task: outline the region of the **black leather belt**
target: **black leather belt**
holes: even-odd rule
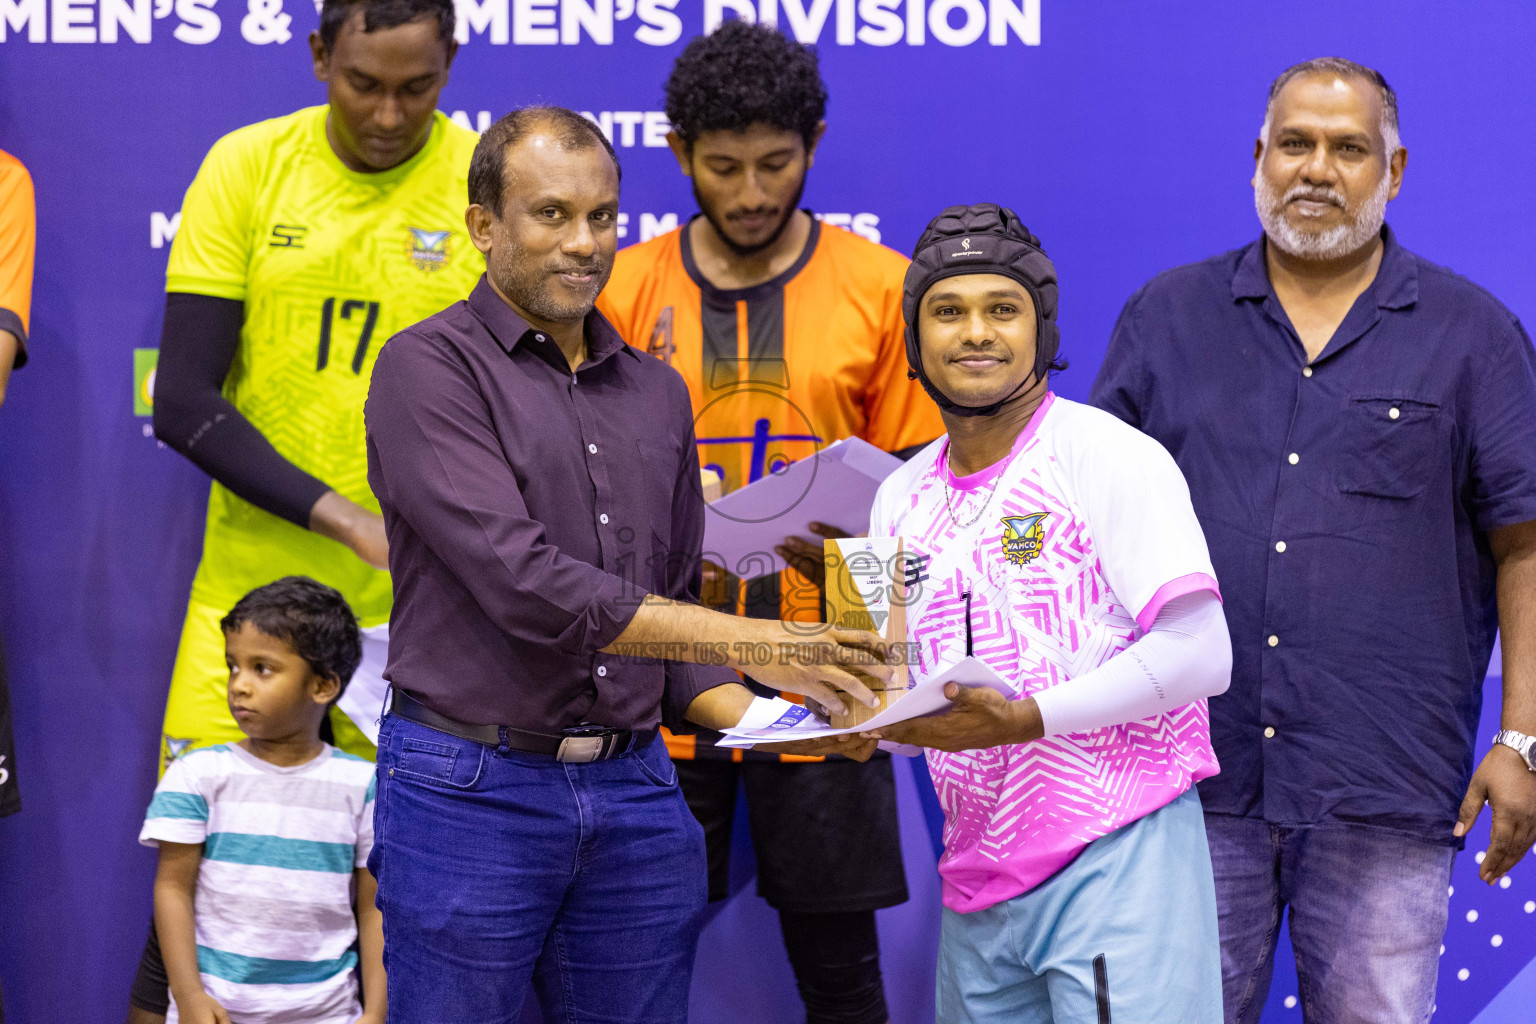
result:
[[[581,725],[564,730],[559,734],[546,734],[497,725],[473,725],[438,713],[397,688],[392,691],[391,713],[432,729],[489,746],[499,747],[504,743],[511,750],[550,757],[563,762],[584,763],[618,757],[647,745],[655,734],[655,730],[637,731],[614,729],[596,725]]]

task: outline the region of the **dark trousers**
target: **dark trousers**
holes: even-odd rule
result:
[[[380,734],[374,846],[368,865],[378,880],[378,903],[383,913],[390,1024],[517,1021],[530,979],[549,1024],[597,1020],[626,1024],[685,1024],[692,968],[706,894],[703,834],[682,798],[666,748],[659,740],[617,759],[579,764],[501,750],[442,733],[392,715],[385,718]]]
[[[875,910],[904,902],[908,898],[896,810],[895,784],[891,758],[882,755],[864,764],[842,759],[808,763],[738,762],[717,756],[677,762],[677,771],[690,808],[706,831],[711,901],[728,895],[730,849],[738,787],[744,787],[758,872],[758,893],[779,912],[782,935],[809,1024],[884,1024],[888,1017],[881,972]]]

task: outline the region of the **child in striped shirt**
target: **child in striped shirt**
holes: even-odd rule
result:
[[[360,635],[352,611],[338,592],[305,577],[287,577],[246,594],[221,621],[229,670],[228,705],[246,739],[192,752],[169,765],[147,813],[140,842],[160,847],[155,890],[155,920],[171,989],[170,1024],[384,1024],[385,992],[380,914],[375,905],[375,882],[365,867],[373,836],[374,766],[320,740],[320,723],[344,689],[361,658]]]

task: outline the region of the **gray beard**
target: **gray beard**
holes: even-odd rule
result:
[[[1305,195],[1313,191],[1299,186],[1288,191],[1285,196],[1278,195],[1261,173],[1256,179],[1254,187],[1256,210],[1268,239],[1282,251],[1298,259],[1324,261],[1339,259],[1363,248],[1379,233],[1384,223],[1391,182],[1389,172],[1384,172],[1376,189],[1357,211],[1350,211],[1336,191],[1330,194],[1339,201],[1347,214],[1354,213],[1351,221],[1321,232],[1298,230],[1285,216],[1284,205],[1297,194]]]

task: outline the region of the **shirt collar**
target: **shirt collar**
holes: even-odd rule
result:
[[[541,332],[537,331],[508,304],[492,286],[483,273],[468,299],[468,305],[503,349],[509,356],[522,343],[555,345]],[[588,352],[581,371],[603,362],[616,353],[627,351],[633,356],[639,357],[601,313],[594,309],[586,317],[585,324]],[[559,357],[563,367],[564,356],[557,352],[550,354]]]
[[[1381,263],[1371,287],[1377,306],[1386,309],[1398,309],[1412,306],[1418,299],[1418,274],[1416,261],[1412,254],[1398,243],[1390,226],[1384,225],[1382,230],[1383,250]],[[1265,239],[1263,235],[1243,250],[1232,280],[1231,288],[1234,301],[1245,299],[1264,299],[1274,293],[1267,274],[1265,258]]]

